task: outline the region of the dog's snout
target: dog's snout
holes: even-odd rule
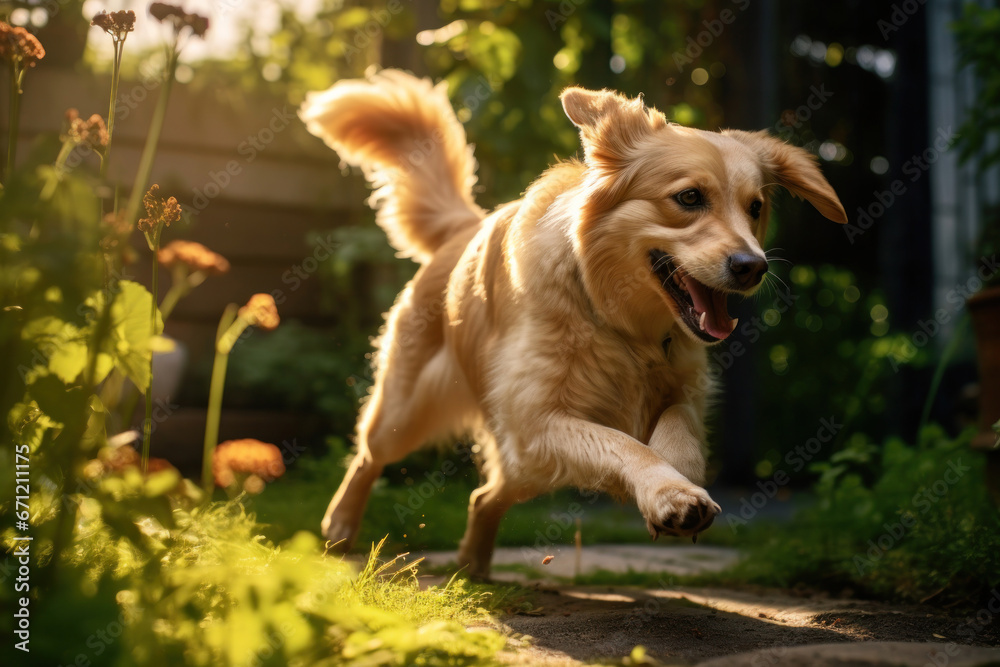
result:
[[[768,264],[766,259],[758,255],[745,253],[737,253],[729,257],[729,268],[735,280],[741,288],[746,289],[753,287],[760,283],[764,275],[768,270]]]

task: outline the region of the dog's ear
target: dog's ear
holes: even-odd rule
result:
[[[560,96],[566,116],[579,128],[587,162],[613,162],[627,158],[629,150],[653,131],[666,125],[666,119],[661,113],[644,105],[641,97],[630,99],[609,90],[594,91],[576,87],[565,89]]]
[[[827,219],[845,225],[848,220],[844,209],[837,195],[820,170],[815,157],[804,149],[786,143],[770,135],[765,131],[756,132],[726,131],[725,134],[740,141],[749,147],[758,155],[765,174],[775,183],[809,202]]]
[[[576,126],[582,130],[596,127],[599,121],[610,113],[614,109],[627,103],[626,99],[614,92],[606,89],[599,91],[588,90],[580,87],[571,87],[566,89],[561,93],[560,98],[566,115]]]

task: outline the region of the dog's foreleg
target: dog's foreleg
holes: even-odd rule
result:
[[[540,459],[555,467],[562,482],[584,488],[600,488],[632,495],[646,521],[648,531],[654,539],[660,534],[691,536],[707,528],[721,510],[704,489],[700,488],[656,451],[622,432],[591,422],[566,415],[551,419],[531,440],[528,447],[533,450],[525,459],[535,461]]]
[[[694,406],[687,404],[677,404],[670,407],[660,415],[648,446],[662,457],[691,482],[700,486],[705,483],[706,462],[703,421]]]

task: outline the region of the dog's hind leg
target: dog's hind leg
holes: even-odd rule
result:
[[[529,500],[539,493],[523,485],[514,483],[505,477],[498,464],[492,464],[488,462],[486,482],[472,493],[470,498],[467,528],[459,546],[458,563],[460,567],[465,567],[468,574],[475,579],[488,579],[497,535],[500,523],[505,513],[512,505]]]
[[[413,369],[415,353],[404,359],[393,359],[388,367],[378,374],[373,391],[360,416],[357,432],[358,450],[338,490],[331,501],[321,525],[324,536],[335,544],[338,551],[348,551],[353,544],[372,486],[381,474],[384,466],[400,460],[433,438],[444,436],[461,428],[463,420],[468,418],[470,399],[462,395],[467,392],[463,381],[459,381],[449,351],[440,347],[421,368]]]

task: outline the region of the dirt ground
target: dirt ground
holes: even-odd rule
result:
[[[520,579],[533,589],[533,610],[500,619],[511,638],[510,648],[502,658],[513,665],[553,666],[605,663],[619,664],[637,646],[644,647],[653,664],[756,667],[781,666],[913,665],[917,666],[1000,665],[1000,627],[995,621],[984,628],[971,617],[924,605],[896,605],[815,595],[806,596],[775,590],[676,587],[669,585],[657,588],[563,585],[546,582],[528,584],[524,576],[508,571],[502,574],[508,580]],[[590,562],[642,570],[636,558],[648,552],[653,565],[678,556],[654,547],[623,547],[633,558],[590,553]],[[698,553],[698,562],[715,563],[727,560],[722,552],[712,559]],[[498,561],[510,560],[514,555],[500,552]],[[679,558],[690,566],[689,549]]]
[[[960,642],[951,656],[944,650],[950,641],[964,642],[966,636],[958,632],[965,620],[926,606],[896,606],[862,601],[795,597],[775,591],[750,592],[727,589],[677,588],[654,590],[626,587],[539,587],[534,602],[540,609],[502,619],[512,632],[532,637],[509,656],[512,664],[573,665],[627,656],[637,644],[643,646],[649,656],[664,664],[693,665],[714,659],[761,650],[744,664],[761,665],[797,664],[789,647],[864,642],[926,642],[927,647],[906,659],[895,648],[886,655],[876,643],[850,660],[830,664],[924,665],[1000,663],[1000,650],[981,653]],[[1000,639],[995,626],[980,631],[972,641],[979,646],[996,646]],[[936,653],[948,657],[947,662],[933,660]],[[718,664],[743,664],[736,660],[722,660]],[[801,664],[823,664],[818,657]]]

